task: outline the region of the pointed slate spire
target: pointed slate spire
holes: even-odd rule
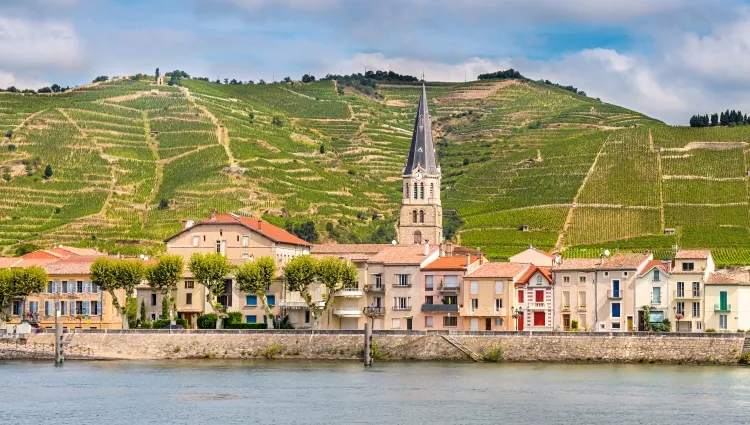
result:
[[[440,173],[439,167],[436,160],[431,128],[431,123],[425,86],[423,83],[422,92],[415,120],[411,146],[406,166],[403,175],[411,175],[416,168],[421,168],[427,175],[435,175]]]

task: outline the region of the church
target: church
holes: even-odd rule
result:
[[[398,230],[400,244],[438,244],[443,242],[442,215],[442,209],[440,196],[441,174],[441,169],[437,162],[434,145],[426,89],[423,85],[415,119],[412,138],[407,163],[402,172],[403,186],[403,192]]]

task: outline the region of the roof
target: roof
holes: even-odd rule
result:
[[[284,243],[311,247],[310,243],[276,226],[261,219],[250,217],[245,217],[230,213],[218,214],[214,212],[210,218],[201,221],[190,227],[186,227],[179,232],[167,238],[165,243],[188,231],[202,225],[227,224],[239,224],[262,235],[275,242],[280,243]]]
[[[706,285],[743,285],[750,286],[750,271],[746,270],[733,270],[733,271],[710,273],[706,281]]]
[[[61,259],[41,266],[46,272],[49,275],[86,275],[90,273],[91,266],[96,259],[92,257],[87,257],[85,258],[81,258]]]
[[[316,244],[311,247],[310,254],[328,254],[332,255],[337,254],[376,254],[384,249],[393,246],[390,244]]]
[[[396,245],[394,246],[389,246],[373,256],[371,259],[372,262],[386,264],[415,265],[419,265],[428,257],[424,255],[424,245]],[[437,245],[430,245],[428,251],[431,255],[437,248]]]
[[[644,275],[650,272],[652,269],[657,268],[663,272],[669,274],[671,270],[671,262],[665,262],[661,260],[652,260],[647,263],[642,272],[641,275]]]
[[[652,258],[652,254],[647,253],[641,254],[621,254],[615,254],[605,259],[603,264],[598,268],[601,270],[626,269],[638,269],[644,262],[648,261]]]
[[[566,259],[560,264],[556,264],[552,267],[554,271],[571,271],[575,270],[586,271],[595,271],[600,265],[601,260],[597,258],[572,258],[570,259]]]
[[[466,263],[467,259],[465,255],[463,256],[450,256],[440,257],[423,267],[422,270],[426,271],[433,270],[455,270],[459,271],[467,269]],[[469,259],[470,264],[471,264],[479,260],[479,256],[470,256]]]
[[[533,265],[523,274],[523,276],[518,280],[517,284],[528,284],[530,279],[539,271],[545,279],[551,284],[554,284],[551,273],[551,267],[541,267]]]
[[[675,256],[675,259],[707,259],[711,254],[709,250],[678,250]]]
[[[498,262],[488,262],[483,265],[470,274],[463,278],[514,278],[529,268],[531,265],[524,263]]]
[[[436,175],[440,173],[436,158],[432,134],[431,123],[425,86],[423,85],[420,99],[415,119],[412,139],[408,159],[404,171],[404,175],[410,175],[415,169],[420,168],[430,175]]]
[[[519,255],[528,251],[532,251],[541,254],[550,258],[554,258],[554,255],[545,251],[536,248],[532,246],[529,247],[529,248],[514,255],[514,256]]]
[[[67,258],[75,256],[103,256],[107,254],[102,253],[95,249],[71,247],[60,245],[54,248],[39,250],[21,256],[26,259],[46,259]]]

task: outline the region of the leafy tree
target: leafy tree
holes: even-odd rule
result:
[[[8,92],[15,93],[19,91],[15,86],[10,86],[5,90]]]
[[[320,310],[321,316],[325,314],[330,308],[335,300],[335,293],[346,288],[356,288],[358,281],[358,272],[356,267],[352,262],[332,257],[326,257],[317,261],[317,275],[319,280],[326,288],[326,294],[323,295],[324,303]]]
[[[228,78],[224,78],[224,84],[229,84],[229,80]]]
[[[308,242],[313,243],[317,242],[319,236],[314,221],[309,219],[303,220],[294,220],[288,219],[285,224],[285,229],[296,236]]]
[[[167,199],[161,199],[157,207],[158,210],[165,210],[169,209],[169,200]]]
[[[156,264],[151,266],[146,269],[146,277],[150,286],[164,294],[164,299],[167,303],[167,309],[166,314],[162,313],[164,318],[170,317],[170,324],[175,324],[176,308],[175,298],[173,294],[183,277],[184,263],[182,256],[178,255],[164,255],[158,259]]]
[[[53,84],[50,88],[51,88],[52,92],[57,93],[62,91],[62,87],[57,84]]]
[[[292,81],[292,79],[288,76],[283,79],[283,82],[287,83],[291,83]]]
[[[283,272],[287,284],[288,290],[298,292],[310,311],[313,317],[313,325],[317,327],[317,322],[320,314],[317,300],[313,300],[311,287],[317,276],[317,260],[309,255],[302,255],[293,258],[288,262]]]
[[[30,242],[26,242],[20,244],[15,247],[14,254],[17,256],[22,256],[38,250],[42,249],[42,247],[34,243]]]
[[[99,258],[91,265],[91,278],[93,283],[98,285],[103,291],[107,291],[112,298],[113,305],[121,313],[123,320],[123,329],[128,329],[129,325],[128,321],[129,315],[135,315],[135,298],[132,297],[136,286],[141,283],[145,276],[145,269],[142,262],[137,260],[115,260],[107,258]],[[117,290],[124,290],[124,301],[122,304],[117,296]]]
[[[302,77],[301,81],[304,83],[308,83],[313,82],[316,80],[314,76],[310,74],[304,74]]]
[[[102,82],[104,82],[108,80],[110,78],[106,76],[97,76],[93,81],[93,83]]]
[[[275,278],[277,268],[274,260],[270,257],[262,257],[254,261],[244,263],[237,268],[236,275],[236,280],[241,291],[255,295],[261,301],[262,307],[267,317],[268,328],[274,328],[274,315],[267,301],[267,289],[273,282]]]
[[[255,117],[254,113],[251,111],[249,112],[248,113],[248,117],[250,122],[254,122],[253,121]]]
[[[206,296],[207,300],[212,306],[217,314],[216,329],[221,329],[221,319],[225,309],[223,305],[218,302],[217,298],[225,293],[225,279],[231,270],[231,267],[226,257],[218,253],[196,253],[191,256],[188,268],[196,279],[206,288]]]
[[[38,89],[37,93],[52,93],[52,89],[49,87],[45,87]]]
[[[146,310],[145,299],[142,299],[140,307],[140,316],[141,322],[146,322],[147,320],[147,315]]]
[[[507,70],[490,73],[479,74],[477,78],[480,80],[491,79],[526,79],[521,73],[511,68]]]
[[[168,317],[172,318],[171,317],[171,311],[170,307],[169,296],[165,295],[162,300],[162,312],[161,314],[162,318],[166,319]],[[170,319],[170,323],[171,325],[171,321]]]
[[[283,123],[280,117],[276,116],[275,115],[272,119],[272,124],[278,127],[282,127],[283,125]]]
[[[38,266],[31,266],[26,268],[0,269],[0,322],[5,322],[8,318],[8,311],[12,301],[18,298],[23,298],[24,307],[26,297],[31,294],[42,292],[47,284],[48,277],[44,269]]]
[[[53,174],[53,170],[51,164],[48,164],[45,169],[44,173],[44,177],[45,179],[49,179]]]
[[[397,238],[396,231],[394,226],[392,222],[388,221],[384,221],[379,223],[377,229],[373,233],[370,239],[370,243],[378,243],[383,244],[390,243]]]
[[[444,212],[443,219],[443,227],[444,235],[445,239],[452,239],[456,234],[458,230],[464,223],[463,219],[461,218],[455,210],[451,211],[449,210]]]
[[[155,70],[155,78],[156,76],[157,80],[160,75],[160,69],[157,67]]]
[[[325,146],[324,144],[320,144],[319,150],[320,154],[325,154]]]
[[[262,79],[260,79],[258,83],[260,85],[266,85],[267,83]]]

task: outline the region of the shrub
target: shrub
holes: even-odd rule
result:
[[[229,325],[240,324],[242,323],[242,313],[240,312],[229,312],[222,322],[224,328],[228,328]]]
[[[574,331],[578,331],[579,329],[579,325],[577,320],[572,320],[571,323],[571,329]]]
[[[156,329],[161,329],[169,325],[170,325],[170,319],[158,319],[153,322],[153,328]],[[186,329],[190,327],[185,319],[176,319],[176,324],[181,326]],[[215,320],[213,324],[213,328],[215,328]]]
[[[8,147],[8,151],[11,151],[12,152],[16,150],[16,146],[13,144],[9,144]]]
[[[263,323],[234,323],[230,324],[226,324],[225,329],[267,329],[267,324]]]
[[[197,320],[197,324],[199,329],[216,329],[217,314],[213,313],[203,315],[199,316]]]
[[[319,148],[319,150],[320,154],[324,154],[325,152],[325,145],[323,144],[321,144]]]
[[[45,179],[49,179],[53,174],[53,170],[51,165],[49,164],[48,164],[45,169],[44,174]]]
[[[497,346],[495,347],[490,349],[486,352],[485,353],[483,357],[484,361],[491,362],[499,362],[501,359],[503,355],[503,350],[502,346]]]
[[[280,344],[274,344],[265,349],[262,353],[263,354],[261,355],[267,359],[275,359],[277,355],[281,354],[282,352],[282,348]]]
[[[712,328],[709,328],[704,332],[709,333],[716,333],[716,330]]]
[[[750,364],[750,352],[745,352],[747,353],[744,353],[740,356],[739,361],[740,364]]]
[[[160,210],[167,210],[169,207],[169,200],[167,199],[161,199],[158,205],[157,209]]]
[[[145,322],[141,322],[140,328],[143,329],[151,329],[153,328],[153,324],[152,322],[144,321]]]
[[[271,123],[276,126],[278,127],[282,127],[283,125],[283,123],[280,117],[276,116],[274,116]]]

